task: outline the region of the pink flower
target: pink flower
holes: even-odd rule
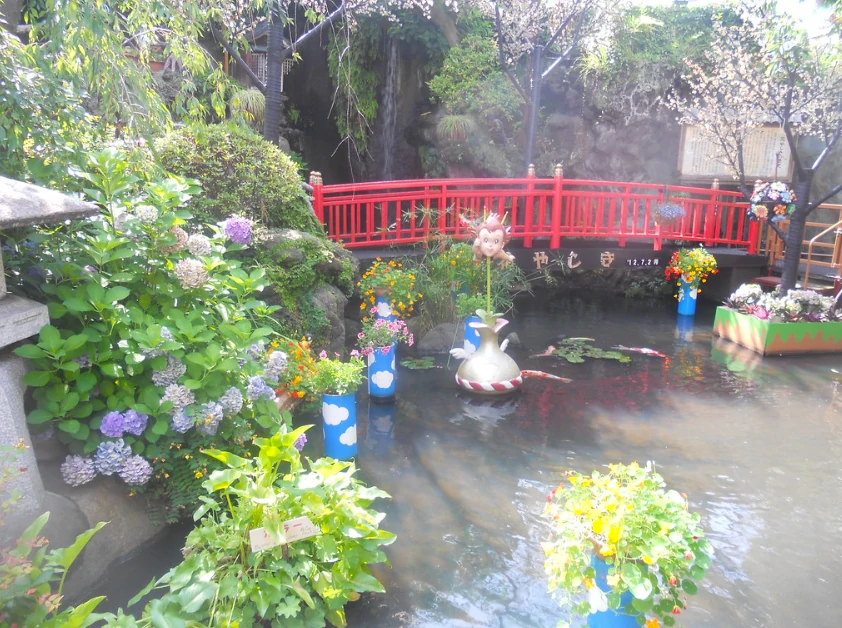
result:
[[[326,358],[327,358],[327,354],[325,350],[323,350],[319,353],[319,357],[323,359]]]
[[[359,333],[358,334],[358,339],[362,339],[364,336],[365,335],[361,332]]]
[[[380,350],[383,355],[387,355],[389,352],[391,348],[391,346],[383,346],[385,347],[381,347]]]
[[[359,351],[355,349],[350,352],[350,356],[353,357],[358,357],[361,355]]]

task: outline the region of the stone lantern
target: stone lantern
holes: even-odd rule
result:
[[[0,464],[13,466],[21,471],[3,490],[0,501],[16,490],[21,498],[14,508],[9,528],[14,529],[16,521],[25,521],[43,510],[45,495],[42,482],[31,446],[24,407],[25,386],[23,377],[27,369],[27,361],[12,353],[13,345],[36,335],[49,321],[47,306],[7,292],[2,259],[0,255],[0,443],[4,448],[13,447],[23,441],[27,447],[19,456],[10,456],[5,450],[0,455]],[[92,215],[98,212],[97,206],[38,186],[0,177],[0,232],[13,228],[59,223]]]

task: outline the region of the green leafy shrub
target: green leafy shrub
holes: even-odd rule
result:
[[[230,254],[244,246],[225,241],[224,229],[189,222],[191,217],[182,207],[199,189],[180,179],[153,181],[140,188],[121,152],[111,149],[91,155],[87,179],[89,196],[103,207],[101,214],[87,221],[72,223],[47,233],[34,231],[28,240],[35,248],[16,243],[14,249],[28,251],[26,257],[12,257],[11,270],[20,290],[48,304],[53,324],[42,328],[37,344],[21,345],[15,352],[31,360],[34,368],[24,379],[32,388],[36,406],[27,419],[37,431],[53,426],[72,454],[61,468],[66,481],[75,486],[91,480],[96,474],[117,475],[132,487],[166,499],[170,506],[168,516],[174,518],[195,499],[200,479],[211,469],[194,454],[218,441],[247,452],[257,427],[275,427],[283,421],[274,402],[272,386],[286,363],[276,357],[268,364],[260,342],[272,333],[268,323],[272,309],[254,297],[265,287],[264,270],[247,268]]]
[[[310,207],[295,165],[288,156],[253,132],[233,123],[215,125],[196,125],[177,130],[157,141],[155,147],[158,158],[165,169],[175,174],[197,179],[205,194],[192,200],[188,208],[199,216],[213,220],[220,220],[233,213],[242,214],[269,227],[292,228],[319,235],[323,234],[323,229],[316,219]]]
[[[208,494],[193,518],[202,522],[187,536],[184,561],[138,595],[135,600],[157,587],[165,590],[164,595],[148,604],[138,625],[148,625],[150,618],[156,618],[154,625],[183,625],[186,613],[194,624],[208,627],[269,625],[299,628],[324,626],[327,621],[338,628],[346,625],[344,606],[364,592],[384,592],[383,585],[371,574],[369,565],[388,561],[381,548],[393,542],[396,536],[378,528],[384,514],[368,508],[375,499],[390,497],[378,488],[366,487],[354,477],[354,464],[325,458],[303,465],[295,443],[309,427],[289,431],[283,426],[273,437],[258,439],[259,454],[251,460],[224,451],[210,450],[205,453],[226,467],[212,473],[203,485]],[[314,536],[288,543],[284,522],[301,517],[307,517],[319,532]],[[273,546],[256,552],[250,545],[250,533],[261,527]],[[137,624],[119,623],[112,617],[110,626]]]

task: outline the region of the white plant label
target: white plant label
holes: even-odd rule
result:
[[[287,543],[309,538],[320,534],[320,530],[308,517],[300,517],[284,522],[284,530]],[[282,543],[271,537],[264,527],[251,529],[249,532],[252,552],[257,552],[272,548],[282,544]]]

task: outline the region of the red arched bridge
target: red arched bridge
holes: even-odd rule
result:
[[[565,179],[559,166],[553,178],[483,179],[431,179],[324,185],[318,172],[311,175],[315,213],[325,226],[328,237],[348,248],[380,248],[424,242],[432,236],[469,237],[469,232],[461,217],[467,215],[479,216],[485,211],[507,214],[513,240],[528,249],[535,247],[553,250],[568,246],[563,242],[568,238],[610,240],[614,246],[626,247],[627,243],[651,244],[653,251],[661,251],[664,242],[701,243],[708,247],[725,247],[752,254],[757,252],[758,224],[747,217],[744,197],[740,193],[711,188]],[[683,216],[660,225],[655,209],[664,203],[677,204],[683,208]]]

